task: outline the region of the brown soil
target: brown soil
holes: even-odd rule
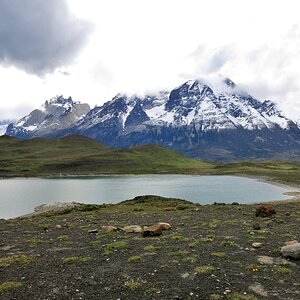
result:
[[[254,216],[257,205],[207,205],[203,206],[177,202],[165,202],[156,206],[147,204],[146,200],[118,205],[101,206],[91,211],[73,211],[67,214],[52,214],[36,216],[20,219],[0,220],[0,285],[7,282],[17,282],[18,284],[7,289],[0,286],[0,299],[158,299],[300,299],[300,262],[281,259],[280,248],[289,240],[300,240],[300,202],[286,202],[273,204],[277,214],[264,218]],[[128,234],[121,232],[106,233],[100,231],[101,225],[113,225],[117,227],[128,225],[150,225],[158,222],[169,222],[173,227],[158,237],[142,238],[140,234]],[[252,248],[252,242],[261,242],[264,247],[257,249]],[[253,230],[254,223],[259,223],[261,230]],[[98,229],[98,234],[87,233],[92,229]]]

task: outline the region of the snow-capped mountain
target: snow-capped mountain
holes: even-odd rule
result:
[[[62,96],[57,96],[49,100],[48,100],[38,109],[33,110],[30,114],[24,117],[18,121],[9,125],[7,129],[6,134],[17,137],[22,138],[28,138],[45,136],[46,135],[59,130],[65,129],[73,125],[85,116],[89,112],[90,108],[88,104],[82,104],[82,103],[73,101],[71,97],[67,98],[67,99]]]
[[[227,161],[231,160],[261,158],[273,159],[281,158],[293,160],[300,160],[300,127],[295,118],[291,119],[272,101],[259,101],[241,89],[228,78],[213,81],[195,80],[188,81],[170,91],[162,91],[154,95],[139,97],[119,94],[102,106],[93,108],[79,121],[66,129],[61,130],[57,127],[47,132],[46,136],[57,137],[72,134],[79,134],[93,138],[109,146],[116,147],[128,147],[141,144],[159,144],[174,149],[192,157],[209,160],[220,160]],[[34,124],[26,124],[24,118],[18,122],[19,127],[34,126]],[[47,122],[43,121],[43,127],[48,128]]]
[[[8,125],[13,121],[7,120],[4,120],[0,121],[0,136],[4,135],[6,132]]]

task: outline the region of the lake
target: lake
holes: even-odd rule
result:
[[[233,202],[246,203],[288,199],[290,198],[282,193],[294,190],[289,188],[271,184],[250,178],[234,176],[203,176],[181,175],[132,175],[128,176],[108,176],[86,177],[56,178],[24,178],[4,179],[0,180],[0,218],[10,218],[33,212],[34,208],[38,205],[56,201],[64,202],[71,201],[100,204],[105,203],[115,203],[132,198],[136,196],[149,194],[186,199],[196,203],[207,204],[218,202],[232,203]]]

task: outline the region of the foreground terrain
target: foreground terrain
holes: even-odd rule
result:
[[[0,220],[0,299],[7,299],[243,299],[247,300],[262,299],[300,299],[300,262],[283,259],[280,255],[280,249],[286,241],[300,239],[299,231],[300,219],[300,201],[278,202],[273,205],[277,213],[271,217],[255,217],[254,213],[257,205],[225,205],[219,204],[202,206],[176,199],[168,199],[152,196],[144,196],[115,205],[84,205],[74,210],[9,220]],[[149,225],[158,222],[168,222],[173,227],[160,236],[143,238],[139,233],[110,232],[102,231],[100,226],[109,225],[120,227],[128,225]],[[256,249],[251,247],[254,242],[261,242],[263,247]]]

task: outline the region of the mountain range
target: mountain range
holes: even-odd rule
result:
[[[300,160],[300,116],[292,118],[275,103],[269,100],[261,101],[253,97],[228,78],[213,81],[195,80],[188,81],[170,91],[166,90],[142,97],[119,94],[109,101],[100,106],[90,109],[88,105],[73,101],[71,97],[67,99],[60,96],[45,102],[43,106],[8,127],[6,134],[21,138],[44,137],[60,137],[72,134],[87,136],[103,143],[111,147],[128,147],[145,144],[157,144],[171,148],[191,157],[204,160],[227,161],[232,161],[244,159],[277,159]]]

